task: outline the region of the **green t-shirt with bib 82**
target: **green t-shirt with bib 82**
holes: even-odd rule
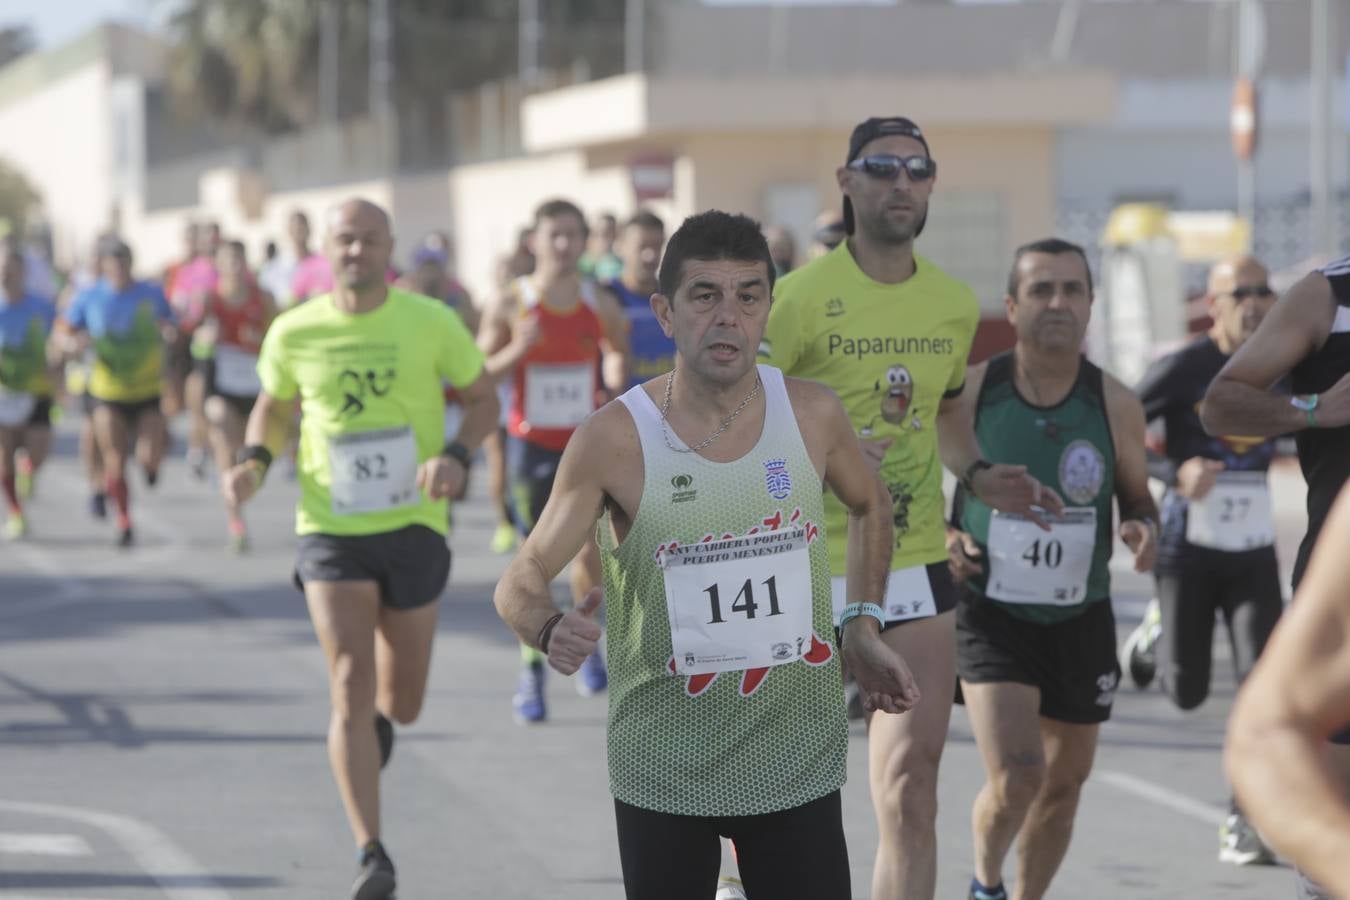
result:
[[[349,314],[336,308],[331,293],[316,297],[279,315],[264,338],[258,369],[263,389],[281,402],[300,395],[302,412],[299,469],[301,492],[296,526],[297,534],[364,535],[382,533],[418,524],[447,533],[447,501],[434,501],[408,484],[408,468],[440,453],[444,445],[444,380],[461,389],[478,379],[485,359],[458,314],[440,301],[391,287],[385,303],[369,313]],[[389,485],[384,494],[370,488]]]
[[[916,274],[898,285],[876,282],[859,269],[846,243],[779,280],[759,357],[790,375],[823,383],[838,393],[858,434],[871,440],[893,439],[879,471],[892,497],[895,538],[892,571],[946,560],[942,472],[934,423],[942,397],[957,395],[963,386],[968,355],[979,319],[979,304],[973,290],[916,253]],[[846,575],[847,511],[837,498],[827,493],[825,504],[831,573],[836,576]]]

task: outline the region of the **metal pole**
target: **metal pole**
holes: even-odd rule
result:
[[[320,54],[319,115],[321,122],[328,124],[336,123],[340,116],[339,82],[340,74],[340,4],[329,0],[322,7],[320,27]]]
[[[369,15],[370,43],[370,65],[369,76],[370,110],[372,118],[382,124],[386,124],[392,113],[392,90],[393,68],[391,47],[392,41],[392,30],[389,14],[389,0],[371,0]]]
[[[1332,25],[1330,0],[1313,0],[1311,20],[1311,73],[1310,150],[1311,198],[1310,245],[1314,254],[1333,255],[1335,246],[1334,226],[1331,201],[1332,189],[1332,133],[1330,37]]]
[[[631,73],[639,73],[645,70],[645,0],[626,0],[625,23],[625,71]]]
[[[519,0],[519,30],[518,34],[519,78],[523,86],[528,89],[534,86],[539,78],[539,53],[542,28],[539,16],[539,0]]]

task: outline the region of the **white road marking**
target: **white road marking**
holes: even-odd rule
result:
[[[0,809],[20,814],[61,818],[101,830],[120,844],[137,863],[145,874],[154,881],[170,900],[230,900],[229,895],[213,880],[204,867],[153,826],[132,818],[95,810],[46,804],[15,802],[0,800]]]
[[[1092,774],[1090,779],[1103,782],[1123,791],[1162,806],[1189,818],[1216,827],[1221,826],[1227,816],[1226,810],[1186,796],[1174,790],[1126,773],[1110,770],[1096,770]]]
[[[30,855],[74,857],[79,856],[93,856],[93,850],[82,836],[71,834],[16,833],[0,833],[0,855]]]

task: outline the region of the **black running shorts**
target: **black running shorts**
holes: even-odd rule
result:
[[[443,536],[427,526],[413,525],[394,531],[360,536],[309,534],[300,536],[293,581],[297,589],[303,591],[305,583],[311,581],[375,581],[379,587],[382,604],[393,609],[405,610],[419,607],[439,599],[447,583],[451,564],[451,554]]]
[[[1069,724],[1096,724],[1108,720],[1121,673],[1116,653],[1115,619],[1109,599],[1095,602],[1074,618],[1053,624],[1036,624],[1011,615],[999,604],[967,588],[962,588],[956,611],[957,674],[966,683],[1020,683],[1040,689],[1040,715]]]

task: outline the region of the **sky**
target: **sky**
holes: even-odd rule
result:
[[[165,5],[157,0],[30,0],[4,0],[0,5],[0,25],[27,24],[34,28],[41,48],[57,46],[79,36],[99,22],[110,19],[129,22],[149,27],[154,19],[156,11]]]

